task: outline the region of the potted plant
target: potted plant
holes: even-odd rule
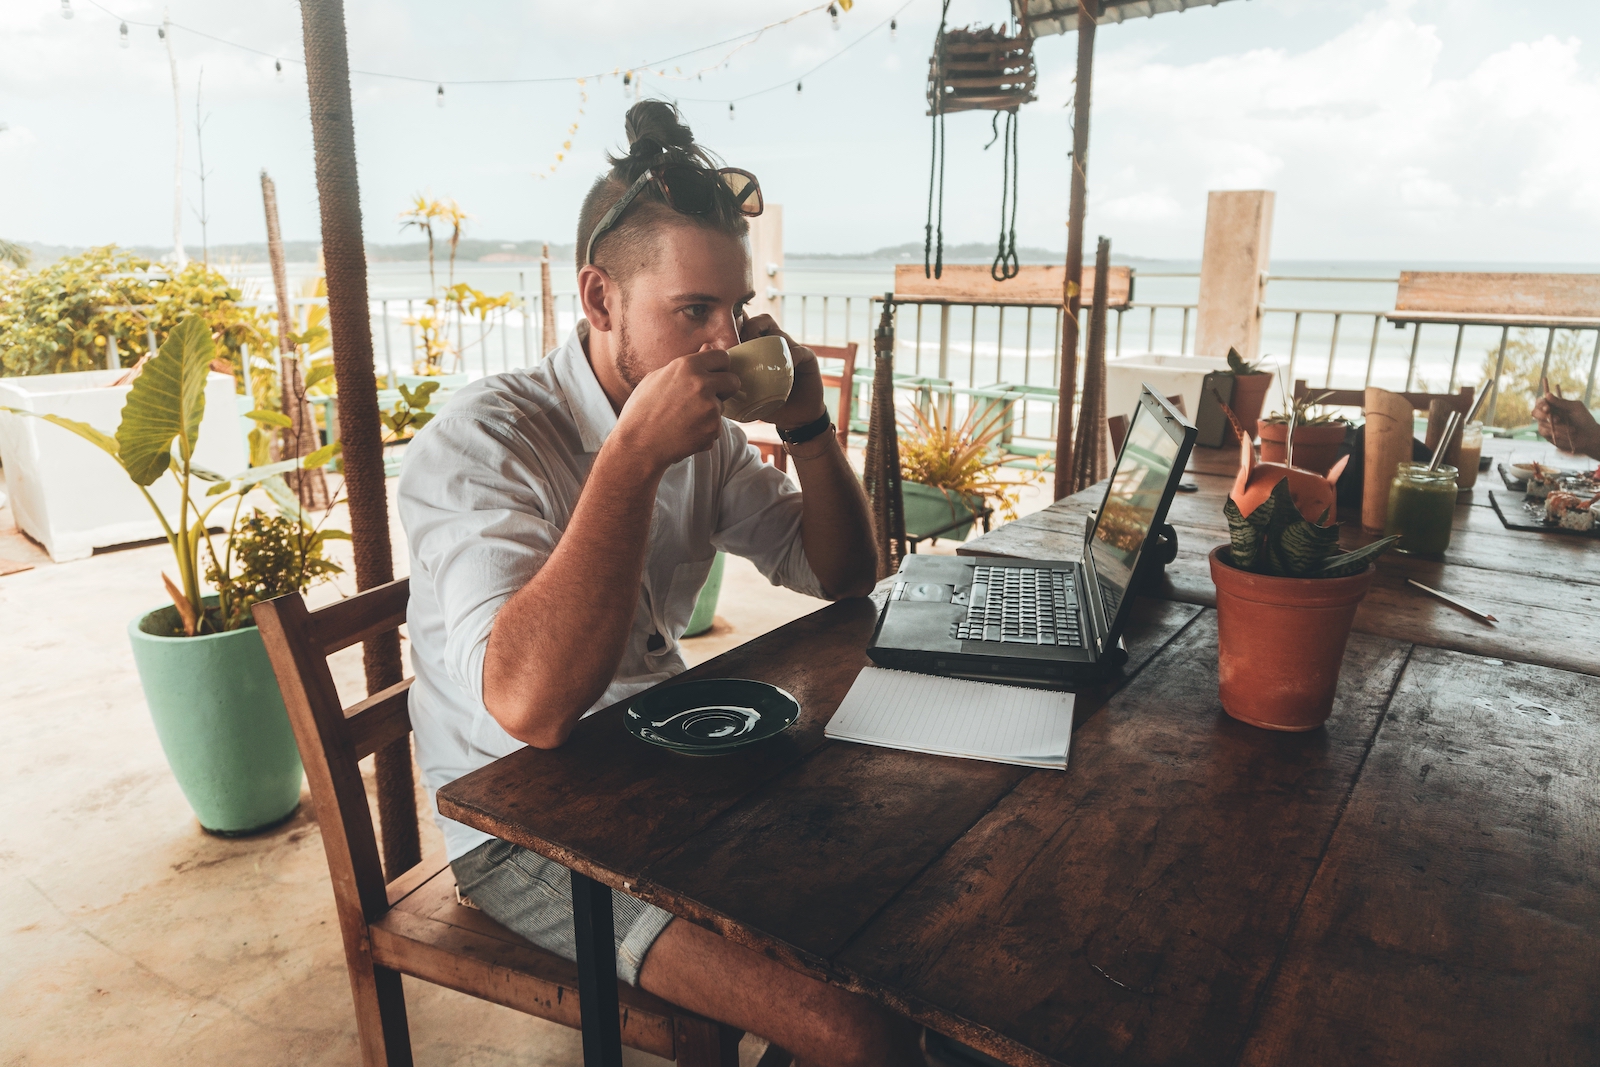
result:
[[[1291,461],[1287,443],[1293,426],[1293,465],[1301,469],[1327,475],[1343,452],[1349,424],[1345,417],[1334,410],[1326,408],[1314,414],[1310,410],[1332,394],[1326,392],[1314,397],[1308,395],[1295,401],[1288,413],[1276,412],[1259,421],[1260,455],[1263,462],[1289,465]]]
[[[918,406],[899,418],[899,447],[902,497],[906,534],[918,538],[935,535],[961,541],[969,535],[973,522],[988,501],[1007,519],[1014,519],[1019,488],[1042,478],[1042,474],[1016,480],[999,477],[1005,458],[995,446],[1005,430],[1011,400],[983,406],[974,404],[959,424],[937,403],[926,412]]]
[[[133,381],[114,437],[82,422],[50,414],[36,416],[75,433],[112,456],[149,503],[174,553],[178,579],[162,574],[171,603],[133,619],[128,630],[147,703],[169,764],[204,829],[226,835],[253,832],[288,818],[298,804],[302,769],[279,689],[248,609],[254,601],[308,588],[316,579],[340,570],[322,554],[326,541],[348,534],[309,526],[282,475],[289,470],[320,468],[339,450],[335,444],[306,457],[252,468],[226,478],[194,463],[214,343],[205,319],[193,315],[181,321]],[[150,487],[168,475],[178,484],[178,510],[170,515],[150,493]],[[246,494],[259,486],[283,512],[276,518],[246,507]],[[220,553],[212,540],[213,515],[231,501],[231,518]],[[275,426],[288,421],[279,411],[252,411],[256,421]],[[207,596],[200,581],[204,575],[216,591]]]
[[[1259,362],[1254,363],[1245,361],[1235,349],[1231,348],[1227,355],[1228,371],[1235,379],[1233,394],[1229,405],[1248,439],[1254,439],[1261,410],[1273,378],[1273,372],[1261,369]],[[1230,423],[1230,433],[1239,433]]]
[[[1305,731],[1320,727],[1330,714],[1343,656],[1357,606],[1370,588],[1376,571],[1374,560],[1398,539],[1392,536],[1348,552],[1340,551],[1337,523],[1327,524],[1336,507],[1335,483],[1347,460],[1339,460],[1327,477],[1280,464],[1255,463],[1250,441],[1241,440],[1241,468],[1224,509],[1231,542],[1212,551],[1209,562],[1216,588],[1219,647],[1219,696],[1227,715],[1252,725],[1272,730]]]

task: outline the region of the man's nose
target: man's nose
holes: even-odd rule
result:
[[[731,348],[740,343],[740,339],[737,325],[731,317],[714,324],[712,330],[711,341],[717,347],[723,349]]]

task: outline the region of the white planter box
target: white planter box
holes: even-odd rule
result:
[[[1107,360],[1106,416],[1130,416],[1138,403],[1141,386],[1147,383],[1161,397],[1180,395],[1184,398],[1186,416],[1193,422],[1198,411],[1203,380],[1207,373],[1228,369],[1227,360],[1223,358],[1146,353]]]
[[[164,532],[144,497],[113,458],[71,432],[38,419],[0,412],[0,460],[4,465],[9,502],[19,529],[43,545],[57,562],[87,557],[97,548],[164,537]],[[102,370],[0,379],[0,406],[53,414],[84,422],[108,434],[115,434],[131,386],[107,386],[122,372]],[[197,464],[228,476],[245,468],[247,456],[232,376],[211,372],[206,385],[206,405],[195,458]],[[176,517],[179,495],[177,481],[168,473],[149,488],[171,522]]]

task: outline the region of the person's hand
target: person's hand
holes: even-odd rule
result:
[[[662,470],[687,457],[711,449],[722,430],[721,400],[736,394],[740,385],[725,350],[712,348],[708,342],[699,352],[681,357],[646,375],[625,403],[613,433],[623,445]]]
[[[788,343],[794,368],[794,386],[786,403],[773,414],[771,421],[779,430],[792,430],[814,422],[824,411],[824,397],[819,366],[815,352],[808,347],[801,345],[779,328],[770,315],[759,315],[746,320],[740,333],[741,341],[761,336],[780,335]]]
[[[1579,400],[1562,398],[1547,391],[1536,403],[1533,413],[1540,435],[1550,441],[1559,449],[1566,452],[1600,458],[1600,427],[1591,413]]]

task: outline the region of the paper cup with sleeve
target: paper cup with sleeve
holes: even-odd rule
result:
[[[793,362],[787,342],[780,334],[754,338],[730,348],[728,352],[732,371],[741,379],[740,391],[723,401],[723,414],[727,418],[744,423],[770,419],[787,400],[794,383]]]

